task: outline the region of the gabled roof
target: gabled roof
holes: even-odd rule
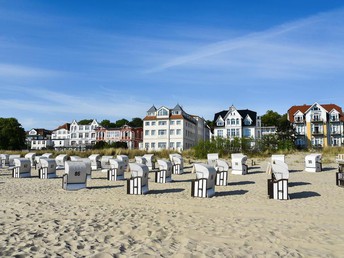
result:
[[[157,110],[155,106],[154,105],[146,112],[151,112],[149,113],[153,112],[156,112]]]
[[[288,111],[288,117],[290,122],[293,123],[294,121],[294,115],[295,115],[297,111],[302,111],[300,112],[305,113],[314,105],[318,103],[314,103],[313,105],[306,105],[307,104],[296,106],[292,106]],[[331,112],[334,108],[336,110],[340,113],[341,117],[341,120],[344,121],[343,112],[342,113],[342,108],[337,105],[333,104],[318,104],[320,106],[326,110],[327,112]]]
[[[64,129],[69,131],[70,129],[71,124],[70,123],[66,123],[53,130],[54,131],[61,130],[59,129]]]
[[[256,125],[257,112],[247,109],[245,110],[237,110],[240,115],[243,119],[248,115],[249,115],[252,120],[252,124],[255,125]],[[214,121],[215,122],[217,121],[219,117],[222,117],[224,119],[227,114],[230,111],[228,110],[223,110],[223,111],[216,113],[215,112]],[[243,126],[245,126],[244,124]]]

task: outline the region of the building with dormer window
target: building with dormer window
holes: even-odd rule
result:
[[[296,145],[300,147],[317,147],[338,146],[342,146],[344,143],[343,127],[344,119],[342,108],[334,104],[321,104],[315,103],[312,105],[308,105],[292,106],[287,112],[288,119],[294,126],[296,134]]]
[[[70,123],[66,123],[53,130],[52,135],[52,139],[53,145],[55,150],[62,150],[68,148],[70,143]]]
[[[203,118],[186,113],[180,105],[176,105],[172,110],[164,106],[157,109],[154,105],[147,111],[147,115],[143,120],[143,144],[142,148],[149,151],[154,150],[170,149],[179,151],[191,148],[196,145],[199,140],[209,140],[210,130]]]
[[[228,110],[224,110],[215,114],[214,119],[214,137],[219,137],[231,139],[238,138],[247,138],[256,139],[262,137],[261,124],[261,120],[259,115],[258,117],[256,112],[248,109],[242,110],[238,110],[232,105]]]
[[[77,121],[75,120],[71,123],[70,128],[70,148],[72,148],[85,149],[90,147],[96,143],[96,128],[101,127],[95,119],[89,124],[85,125],[79,125]]]
[[[26,142],[27,140],[28,147],[29,145],[32,150],[38,150],[51,148],[53,145],[51,138],[51,134],[53,133],[49,130],[41,128],[34,128],[27,132]]]

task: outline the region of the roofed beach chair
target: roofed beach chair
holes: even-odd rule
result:
[[[176,153],[169,155],[171,163],[172,163],[172,173],[175,174],[183,174],[184,170],[184,163],[183,158],[180,154]]]
[[[127,194],[131,194],[136,195],[146,194],[149,190],[148,185],[148,180],[149,170],[147,165],[143,164],[133,163],[129,163],[131,174],[131,178],[127,179]]]
[[[124,162],[118,159],[111,159],[109,160],[110,164],[110,168],[108,171],[108,180],[112,181],[123,180],[124,180],[125,164]]]
[[[11,168],[12,172],[12,177],[15,178],[26,178],[31,177],[31,163],[29,159],[23,158],[14,158],[13,161],[13,165],[15,165]]]
[[[8,162],[9,167],[11,167],[15,166],[14,158],[15,159],[21,158],[20,157],[20,155],[18,154],[14,154],[16,155],[9,155],[9,164]],[[30,165],[31,167],[31,164]]]
[[[4,168],[5,167],[9,166],[9,155],[7,154],[0,154],[0,167]]]
[[[62,182],[62,188],[66,190],[79,190],[85,188],[86,188],[87,178],[87,171],[86,164],[82,161],[78,160],[80,161],[66,161],[65,166],[65,174],[63,175]]]
[[[49,158],[53,158],[53,154],[51,153],[45,153],[41,155],[44,157]]]
[[[41,179],[45,179],[56,178],[56,160],[54,159],[49,158],[43,159],[45,158],[41,159],[40,160],[40,164],[38,172],[39,172],[39,178]]]
[[[84,162],[84,163],[86,166],[86,173],[87,179],[92,179],[92,175],[91,160],[88,158],[80,158],[80,161]]]
[[[342,187],[344,187],[344,154],[338,154],[337,159],[336,157],[336,161],[338,164],[338,172],[336,174],[336,185]]]
[[[89,157],[89,158],[91,161],[91,169],[93,170],[97,170],[101,168],[101,161],[100,163],[101,156],[98,154],[91,154]]]
[[[267,173],[271,173],[271,179],[268,179],[268,195],[270,199],[286,200],[289,199],[288,192],[288,186],[289,172],[288,165],[285,163],[279,160],[275,160],[274,163],[268,163],[267,172]]]
[[[217,159],[216,162],[215,166],[216,172],[216,185],[219,186],[225,186],[227,185],[228,177],[229,165],[225,160],[221,159]]]
[[[147,161],[145,157],[141,156],[135,156],[135,163],[147,165],[148,167],[147,162]]]
[[[70,161],[77,161],[81,159],[81,157],[79,156],[77,156],[73,155],[75,156],[70,156]]]
[[[203,198],[210,197],[214,196],[215,192],[216,171],[214,167],[210,165],[202,163],[196,163],[194,164],[196,175],[196,179],[192,180],[191,191],[191,196],[194,197],[201,197]]]
[[[305,171],[308,172],[321,172],[322,170],[322,155],[320,154],[310,154],[305,156]]]
[[[240,175],[244,175],[247,174],[248,170],[248,166],[246,164],[247,160],[247,156],[242,154],[243,153],[233,153],[232,155],[231,153],[232,167],[232,174]]]
[[[172,176],[171,178],[172,172],[172,164],[169,160],[165,160],[159,159],[157,161],[159,166],[159,170],[155,172],[155,182],[158,183],[164,183],[171,182],[172,180]]]

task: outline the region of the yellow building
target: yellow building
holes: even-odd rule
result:
[[[321,104],[315,103],[312,105],[307,105],[293,106],[287,111],[288,119],[294,126],[296,133],[296,145],[302,147],[316,147],[339,146],[344,145],[343,125],[344,121],[344,116],[342,110],[342,108],[334,104]]]

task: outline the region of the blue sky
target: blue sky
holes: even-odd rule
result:
[[[173,107],[178,103],[189,113],[212,119],[215,113],[226,109],[233,104],[239,109],[252,109],[263,115],[268,109],[284,114],[293,104],[334,103],[344,107],[344,1],[313,0],[207,1],[166,1],[150,0],[76,1],[0,0],[0,117],[16,117],[25,129],[40,128],[54,129],[63,123],[88,118],[116,120],[123,118],[144,117],[151,105]]]

